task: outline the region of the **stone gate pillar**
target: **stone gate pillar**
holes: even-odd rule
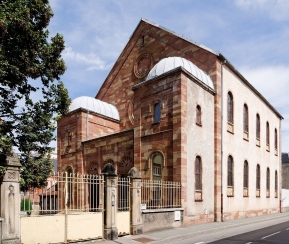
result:
[[[13,152],[6,157],[6,162],[5,160],[0,162],[0,166],[4,167],[6,169],[5,173],[1,177],[0,182],[1,186],[0,188],[1,200],[1,204],[0,217],[2,220],[2,234],[0,238],[2,239],[2,244],[21,244],[20,235],[20,189],[19,182],[20,178],[19,174],[21,165],[17,155]]]
[[[118,232],[116,220],[117,220],[117,205],[118,201],[117,196],[117,176],[116,171],[113,165],[109,163],[104,166],[104,167],[102,171],[104,178],[105,182],[104,187],[104,238],[110,240],[114,240],[118,238]]]
[[[132,178],[131,179],[130,197],[131,203],[130,201],[131,211],[131,223],[130,230],[131,234],[135,235],[142,234],[143,232],[142,216],[141,209],[141,175],[139,171],[136,167],[132,167],[128,173],[128,177]]]

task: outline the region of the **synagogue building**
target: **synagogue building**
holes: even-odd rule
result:
[[[83,96],[73,100],[69,109],[69,113],[58,121],[57,143],[58,157],[58,170],[82,174],[101,174],[102,168],[108,163],[113,164],[119,177],[126,177],[129,170],[134,166],[139,170],[143,179],[181,182],[181,200],[183,211],[184,224],[226,220],[280,212],[281,165],[280,138],[282,116],[273,107],[222,54],[187,39],[163,27],[142,19],[138,25],[94,98]]]

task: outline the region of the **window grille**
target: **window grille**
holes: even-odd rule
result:
[[[270,140],[269,127],[269,122],[267,122],[266,125],[266,144],[269,145],[270,144]]]
[[[246,104],[244,104],[243,113],[243,128],[244,132],[248,132],[248,108]]]
[[[248,188],[248,163],[246,160],[244,163],[244,170],[243,174],[244,172],[243,179],[244,177],[243,182],[243,186],[244,188]]]
[[[270,191],[270,170],[271,169],[267,168],[267,175],[266,179],[267,177],[266,183],[266,187],[267,191]]]
[[[256,189],[259,190],[260,190],[260,165],[258,164],[256,168]]]
[[[229,92],[227,96],[227,121],[232,124],[233,124],[233,97],[231,93]]]
[[[233,182],[234,184],[233,179],[233,159],[230,155],[228,158],[228,174],[227,183],[228,187],[233,187]]]
[[[195,190],[200,191],[202,190],[202,166],[201,159],[198,155],[198,157],[196,157],[195,162]]]

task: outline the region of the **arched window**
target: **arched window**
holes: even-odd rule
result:
[[[154,106],[154,123],[159,123],[161,118],[161,107],[160,103],[155,103]]]
[[[276,169],[275,171],[275,198],[279,197],[278,196],[278,174]]]
[[[270,140],[270,132],[269,123],[267,120],[266,125],[266,143],[268,147],[267,150],[269,148]]]
[[[233,97],[231,92],[228,92],[227,99],[227,119],[228,123],[233,124]]]
[[[261,165],[257,164],[256,171],[256,190],[259,191],[260,191],[260,166]],[[256,195],[259,196],[261,195]]]
[[[243,181],[243,186],[244,188],[248,188],[248,163],[246,160],[244,163]]]
[[[277,130],[275,127],[274,140],[275,149],[277,152],[278,148],[278,139]],[[275,152],[276,154],[278,153],[276,152]]]
[[[249,129],[248,124],[248,107],[245,103],[243,109],[243,128],[244,132],[247,132],[248,134],[248,127]]]
[[[268,197],[270,197],[270,170],[271,169],[267,168],[266,177],[266,192],[267,190],[266,195]]]
[[[163,156],[159,153],[157,153],[153,156],[152,161],[152,168],[153,180],[155,180],[160,181],[162,178],[162,170],[163,160]]]
[[[232,187],[234,186],[233,177],[233,160],[232,156],[229,156],[228,159],[228,174],[227,183],[228,187]]]
[[[259,139],[260,141],[260,118],[259,114],[256,114],[256,139]]]
[[[202,124],[201,121],[201,107],[198,105],[197,104],[196,111],[196,124],[201,125]]]
[[[201,159],[198,155],[195,160],[195,190],[198,191],[202,191],[202,164]]]
[[[67,203],[72,203],[73,189],[72,185],[73,179],[73,170],[71,166],[67,166],[69,167],[66,167],[66,171],[67,183]]]

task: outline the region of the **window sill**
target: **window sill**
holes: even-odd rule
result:
[[[234,125],[228,122],[227,123],[227,131],[230,133],[234,134]]]
[[[270,148],[268,144],[266,146],[266,151],[269,152],[270,152]]]
[[[243,131],[243,139],[247,141],[249,141],[249,135],[247,131]]]
[[[152,125],[159,125],[161,123],[159,122],[156,122],[152,123]]]
[[[234,188],[232,187],[227,187],[227,197],[234,197]]]
[[[201,200],[195,200],[195,202],[203,202],[202,198]]]
[[[256,138],[256,146],[260,147],[260,139]]]
[[[197,122],[196,121],[196,125],[200,127],[202,127],[202,124]]]

